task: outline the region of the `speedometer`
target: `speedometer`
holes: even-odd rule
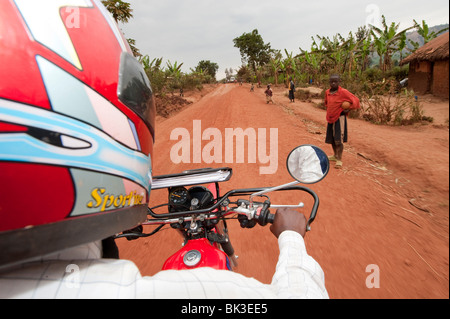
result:
[[[169,204],[172,212],[173,211],[180,211],[189,210],[190,196],[186,188],[182,187],[176,187],[169,190]]]

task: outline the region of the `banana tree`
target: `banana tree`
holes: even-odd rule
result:
[[[398,31],[399,25],[393,22],[388,26],[386,23],[386,20],[383,14],[382,19],[382,23],[383,29],[378,28],[375,26],[371,25],[371,34],[374,38],[374,46],[379,56],[380,62],[380,68],[384,73],[392,67],[392,54],[399,50],[399,45],[404,37],[406,32],[415,27],[413,26],[405,29],[401,31]]]
[[[190,68],[191,74],[190,74],[193,78],[197,79],[199,83],[204,83],[207,76],[208,76],[208,72],[205,70],[201,68],[195,68],[197,69]]]
[[[348,38],[341,44],[340,49],[344,58],[344,62],[342,68],[342,72],[348,71],[350,75],[351,74],[356,65],[356,53],[358,45],[358,43],[354,37],[352,32],[350,32]]]
[[[181,75],[181,67],[183,64],[184,63],[178,64],[178,63],[176,60],[173,65],[170,61],[170,59],[166,64],[167,68],[166,69],[169,74],[169,76],[174,76],[172,77],[179,78]]]
[[[279,51],[276,51],[275,54],[271,55],[270,59],[269,64],[270,69],[274,76],[275,86],[278,86],[278,74],[281,69],[282,71],[281,54]]]
[[[150,57],[147,55],[143,55],[145,56],[140,56],[138,60],[142,64],[145,71],[150,71],[152,72],[159,71],[162,63],[163,58],[155,58],[151,61],[150,62]]]
[[[311,79],[316,79],[318,74],[320,73],[321,65],[320,60],[321,62],[321,58],[318,53],[313,51],[310,54],[306,51],[304,51],[304,58],[306,62],[309,67],[309,71],[310,73]]]
[[[285,48],[284,50],[286,55],[286,59],[284,59],[281,63],[282,70],[284,70],[285,74],[285,84],[287,88],[290,75],[294,74],[296,69],[296,65],[295,60],[293,56],[293,52],[291,52],[289,53]]]
[[[424,44],[428,43],[430,41],[435,38],[440,34],[449,30],[449,27],[444,28],[440,30],[437,32],[434,31],[430,32],[430,30],[425,20],[422,20],[422,24],[421,25],[415,20],[413,20],[414,23],[414,27],[420,36],[422,36]],[[409,41],[413,47],[413,51],[417,50],[420,46],[421,45],[417,42],[410,40]]]
[[[320,41],[319,47],[313,38],[312,52],[316,51],[321,53],[323,57],[321,57],[321,69],[327,69],[327,71],[339,72],[342,65],[343,54],[342,53],[342,47],[341,42],[343,42],[343,38],[340,34],[336,34],[331,40],[329,37],[320,37],[318,34],[317,36]]]
[[[154,70],[160,70],[163,59],[164,58],[155,58],[151,61],[150,66],[150,68]]]
[[[309,52],[300,48],[300,54],[296,56],[297,63],[300,67],[302,72],[307,74],[308,82],[310,83],[314,81],[320,81],[320,73],[328,73],[330,69],[332,69],[336,66],[335,60],[332,56],[335,50],[330,46],[331,41],[327,38],[317,36],[320,41],[319,45],[312,36],[312,42],[311,47]]]
[[[368,34],[367,36],[358,41],[356,56],[358,62],[359,68],[358,68],[360,73],[364,71],[368,66],[370,59],[370,55],[372,52],[372,39],[371,34]]]
[[[181,67],[183,63],[179,64],[176,61],[172,64],[170,60],[166,63],[166,67],[164,71],[164,73],[166,78],[166,82],[168,80],[166,83],[168,89],[172,90],[178,89],[182,88],[182,76]]]
[[[144,56],[139,57],[139,62],[142,64],[145,71],[149,69],[150,69],[150,59],[148,55],[144,55]]]

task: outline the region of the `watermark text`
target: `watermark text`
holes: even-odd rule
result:
[[[224,137],[220,130],[216,128],[207,128],[202,131],[201,120],[194,120],[192,134],[185,128],[177,128],[173,129],[170,136],[170,140],[178,142],[173,145],[170,151],[170,156],[171,160],[174,164],[185,163],[257,163],[261,164],[258,172],[263,175],[276,174],[278,167],[278,128],[270,128],[268,133],[266,128],[248,128],[244,129],[240,128],[225,128]],[[245,162],[245,155],[247,155],[247,162]]]

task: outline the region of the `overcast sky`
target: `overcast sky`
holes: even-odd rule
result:
[[[312,41],[311,37],[316,35],[332,37],[338,33],[345,37],[367,23],[377,24],[382,14],[388,23],[400,23],[399,31],[413,25],[413,19],[419,22],[425,20],[429,26],[449,23],[449,4],[447,0],[375,0],[371,1],[351,0],[334,1],[326,0],[201,0],[124,0],[131,4],[134,17],[126,24],[120,26],[126,37],[135,39],[141,53],[152,58],[162,58],[165,65],[167,61],[183,63],[182,71],[189,73],[191,68],[195,68],[200,60],[209,60],[219,65],[218,80],[225,76],[224,70],[229,68],[238,69],[241,64],[239,49],[234,47],[233,39],[256,28],[266,43],[270,43],[273,49],[282,50],[283,54],[285,49],[296,54],[300,52],[299,47],[305,50],[310,49]]]

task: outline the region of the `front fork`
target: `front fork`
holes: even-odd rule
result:
[[[228,230],[226,225],[226,221],[220,220],[216,226],[215,228],[218,235],[224,239],[220,244],[222,248],[222,250],[226,253],[230,260],[231,267],[234,268],[238,266],[238,261],[237,263],[238,256],[235,255],[233,246],[232,245],[229,239]]]

